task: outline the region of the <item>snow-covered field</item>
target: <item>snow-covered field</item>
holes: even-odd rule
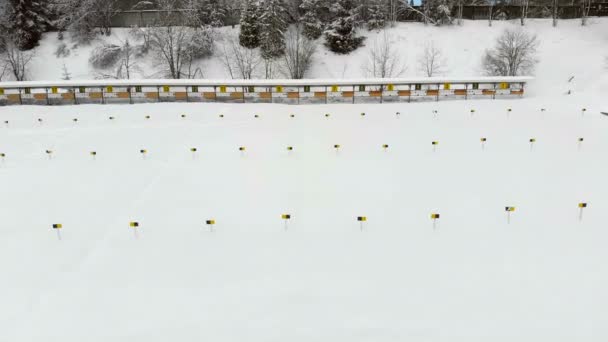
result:
[[[0,153],[7,155],[0,164],[0,341],[405,341],[605,341],[608,337],[608,248],[608,178],[608,118],[597,113],[602,103],[596,99],[571,98],[444,102],[412,104],[301,106],[264,105],[164,104],[123,106],[1,107],[0,120],[9,124],[0,128]],[[578,202],[589,203],[579,222]],[[61,241],[50,226],[62,223]],[[505,206],[516,206],[508,225]],[[132,220],[140,222],[137,238],[129,224]],[[429,214],[441,213],[435,230]],[[286,230],[280,215],[292,214]],[[362,230],[356,216],[368,217]],[[214,233],[204,223],[215,218]],[[434,153],[430,142],[440,142]],[[484,150],[479,140],[487,137]],[[532,149],[528,139],[537,139]],[[148,150],[144,160],[139,150]]]
[[[580,27],[578,21],[561,21],[555,30],[548,20],[530,20],[526,28],[540,35],[538,71],[523,100],[465,101],[407,104],[306,106],[199,104],[87,105],[55,107],[10,106],[0,108],[0,200],[0,341],[261,341],[343,341],[347,342],[408,341],[606,341],[608,337],[608,224],[608,117],[598,113],[608,110],[608,78],[602,61],[608,53],[608,19],[594,19],[589,27]],[[477,76],[481,53],[510,22],[467,22],[461,27],[438,28],[406,23],[391,30],[409,67],[404,76],[419,76],[414,63],[424,43],[431,39],[446,52],[449,70],[445,76]],[[59,79],[64,61],[75,79],[90,79],[93,74],[87,62],[91,47],[79,47],[65,60],[54,58],[55,35],[49,33],[38,50],[31,74],[35,80]],[[310,77],[359,78],[367,46],[348,56],[336,56],[320,47]],[[226,77],[217,57],[206,61],[206,77]],[[441,214],[434,230],[430,213]],[[589,203],[579,220],[579,202]],[[508,224],[505,206],[515,206]],[[60,241],[52,224],[62,224]],[[141,223],[136,232],[128,225],[132,220]],[[215,219],[214,232],[204,222]],[[292,217],[285,228],[282,213]],[[362,227],[356,216],[368,217]],[[144,70],[154,71],[152,62]]]

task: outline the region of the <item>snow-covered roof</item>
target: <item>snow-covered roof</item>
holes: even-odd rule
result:
[[[445,78],[441,77],[423,78],[395,78],[373,79],[307,79],[295,80],[287,79],[235,80],[189,79],[146,79],[112,80],[106,79],[102,80],[38,81],[12,82],[0,82],[0,88],[36,88],[59,87],[71,87],[136,86],[229,86],[335,86],[360,85],[413,84],[432,84],[455,83],[499,83],[503,82],[514,83],[526,83],[534,78],[525,76],[523,77],[483,77],[461,78]]]

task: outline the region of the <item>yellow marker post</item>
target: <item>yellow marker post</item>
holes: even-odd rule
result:
[[[470,111],[470,115],[473,116],[475,112],[475,109],[471,109]]]
[[[48,156],[48,158],[49,160],[53,158],[52,157],[53,151],[51,150],[46,150],[45,152]]]
[[[151,118],[150,115],[146,115],[145,118],[146,119],[150,119]]]
[[[510,116],[511,111],[512,113],[512,109],[511,108],[507,108],[507,118],[511,117]]]
[[[144,159],[146,159],[147,151],[146,149],[141,149],[140,152],[141,156],[142,154],[142,159],[146,160]]]
[[[197,148],[193,148],[195,147],[191,148],[190,149],[192,156],[193,161],[196,157]]]
[[[363,117],[367,116],[366,115],[366,113],[363,112],[359,114],[362,116]]]
[[[181,114],[181,118],[186,118],[186,115],[185,114]]]
[[[336,154],[336,155],[338,154],[341,147],[339,144],[335,144],[333,147],[334,147]]]
[[[437,221],[440,217],[440,214],[438,213],[431,213],[430,218],[432,219],[433,225],[433,230],[437,229],[436,228]]]
[[[138,227],[140,226],[139,222],[133,221],[129,223],[129,225],[133,230],[135,239],[137,239],[139,238],[138,231]]]
[[[485,144],[487,140],[487,138],[483,137],[480,139],[482,152],[485,148]]]
[[[536,139],[535,138],[531,138],[529,139],[530,145],[530,151],[533,151],[534,144],[536,141]]]
[[[58,240],[62,240],[62,239],[60,231],[63,227],[62,224],[52,224],[52,228],[56,231]]]
[[[243,157],[246,150],[246,147],[242,146],[240,147],[239,148],[239,149],[241,157]]]
[[[579,221],[582,221],[583,217],[583,209],[587,207],[588,205],[587,203],[583,202],[582,202],[578,204],[579,212]]]
[[[586,108],[582,108],[581,112],[581,116],[585,116],[584,115],[587,110]]]
[[[356,220],[360,222],[360,230],[363,231],[364,226],[364,222],[368,221],[367,220],[367,217],[363,216],[358,216]]]
[[[506,214],[507,212],[507,223],[510,224],[511,217],[511,213],[515,211],[515,207],[510,206],[506,206],[505,209]]]
[[[432,144],[433,152],[436,152],[436,148],[439,144],[439,142],[437,141],[432,141]]]
[[[96,159],[97,152],[95,151],[91,151],[90,154],[91,155],[93,160],[97,160]]]
[[[295,118],[295,114],[291,114],[290,116],[291,118]]]
[[[213,219],[210,219],[205,221],[206,225],[209,226],[210,232],[213,232],[214,230],[214,226],[216,223],[217,222]]]
[[[331,114],[327,113],[326,112],[325,117],[329,118],[331,116],[329,115]]]
[[[387,144],[383,144],[382,147],[385,152],[387,152],[387,151],[389,147],[389,145]]]
[[[4,162],[6,155],[5,153],[0,153],[0,158],[2,162]]]
[[[289,214],[282,214],[281,217],[282,220],[284,220],[284,230],[286,231],[288,228],[288,222],[291,218],[291,215]]]
[[[219,115],[220,118],[224,118],[224,115],[222,114]]]
[[[582,142],[583,144],[584,139],[585,138],[582,137],[578,138],[578,148],[579,152],[582,146]]]

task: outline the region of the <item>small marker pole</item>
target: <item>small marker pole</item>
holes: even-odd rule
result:
[[[90,154],[91,155],[93,160],[97,160],[96,159],[97,152],[95,151],[91,151]]]
[[[2,163],[6,162],[5,161],[6,154],[4,153],[0,153],[0,162]]]
[[[4,122],[4,123],[6,127],[9,127],[9,121],[7,120],[5,121]]]
[[[510,114],[512,110],[513,109],[509,108],[507,110],[507,118],[510,118]]]
[[[583,139],[582,137],[578,139],[578,148],[577,146],[578,151],[580,151],[582,147],[582,142],[584,141],[584,137]]]
[[[214,230],[215,220],[213,219],[209,219],[211,220],[206,220],[206,225],[208,225],[210,230],[210,232],[214,232]]]
[[[436,213],[432,213],[431,216],[432,221],[433,225],[433,230],[437,230],[436,229],[437,220],[440,218],[440,214]]]
[[[134,238],[137,239],[139,238],[138,230],[139,224],[138,222],[130,222],[129,225],[133,230],[134,234]]]
[[[396,116],[398,120],[400,117],[400,112],[396,112]]]
[[[192,160],[195,160],[196,158],[196,154],[197,150],[196,148],[192,148],[191,147],[190,152],[191,150]]]
[[[530,144],[530,150],[532,153],[534,146],[534,142],[535,144],[536,139],[532,138],[529,140]]]
[[[581,112],[581,116],[584,117],[586,110],[586,108],[582,108]]]
[[[291,218],[291,215],[289,214],[282,214],[281,217],[284,221],[284,230],[287,231],[288,229],[288,222]]]
[[[505,207],[505,211],[507,212],[507,224],[510,224],[511,218],[511,212],[515,211],[515,207]]]
[[[487,140],[487,138],[482,138],[480,139],[481,143],[481,150],[484,151],[485,149],[485,144]]]
[[[583,209],[587,207],[587,203],[580,203],[578,204],[579,210],[579,217],[578,215],[579,222],[582,221],[583,217]]]
[[[53,224],[52,227],[56,232],[58,240],[61,241],[62,239],[60,230],[62,229],[62,224]]]

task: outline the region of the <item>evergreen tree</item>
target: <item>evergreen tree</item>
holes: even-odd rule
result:
[[[260,44],[262,57],[267,60],[274,59],[283,55],[285,51],[285,46],[284,33],[287,27],[286,18],[286,11],[282,0],[265,0],[263,6],[263,11],[260,20]]]
[[[453,19],[451,13],[455,3],[455,0],[424,0],[423,5],[424,11],[428,17],[432,19],[436,26],[447,24],[452,24]]]
[[[303,15],[301,20],[303,24],[303,34],[308,38],[313,40],[320,37],[325,29],[325,22],[322,20],[328,16],[323,13],[329,13],[329,9],[325,0],[304,0],[300,6],[303,12]]]
[[[42,0],[10,0],[10,14],[9,18],[10,30],[17,45],[22,50],[28,50],[34,48],[38,43],[41,38],[43,32],[45,32],[49,24],[47,2]]]
[[[207,26],[220,27],[224,25],[226,16],[226,3],[222,0],[188,0],[186,4],[189,9],[193,10],[193,17],[189,19],[190,23],[187,24],[194,26]]]
[[[367,8],[366,25],[369,31],[384,28],[386,24],[386,11],[385,4],[383,0],[370,0]]]
[[[330,26],[330,30],[325,33],[326,40],[325,44],[331,51],[342,54],[350,53],[362,45],[364,38],[356,36],[356,32],[355,21],[356,17],[355,8],[352,0],[339,0],[331,7],[331,11],[334,18]]]
[[[257,0],[244,0],[244,4],[242,9],[240,23],[240,27],[239,42],[241,46],[252,49],[260,46],[260,29],[258,21],[259,8],[259,4]]]

